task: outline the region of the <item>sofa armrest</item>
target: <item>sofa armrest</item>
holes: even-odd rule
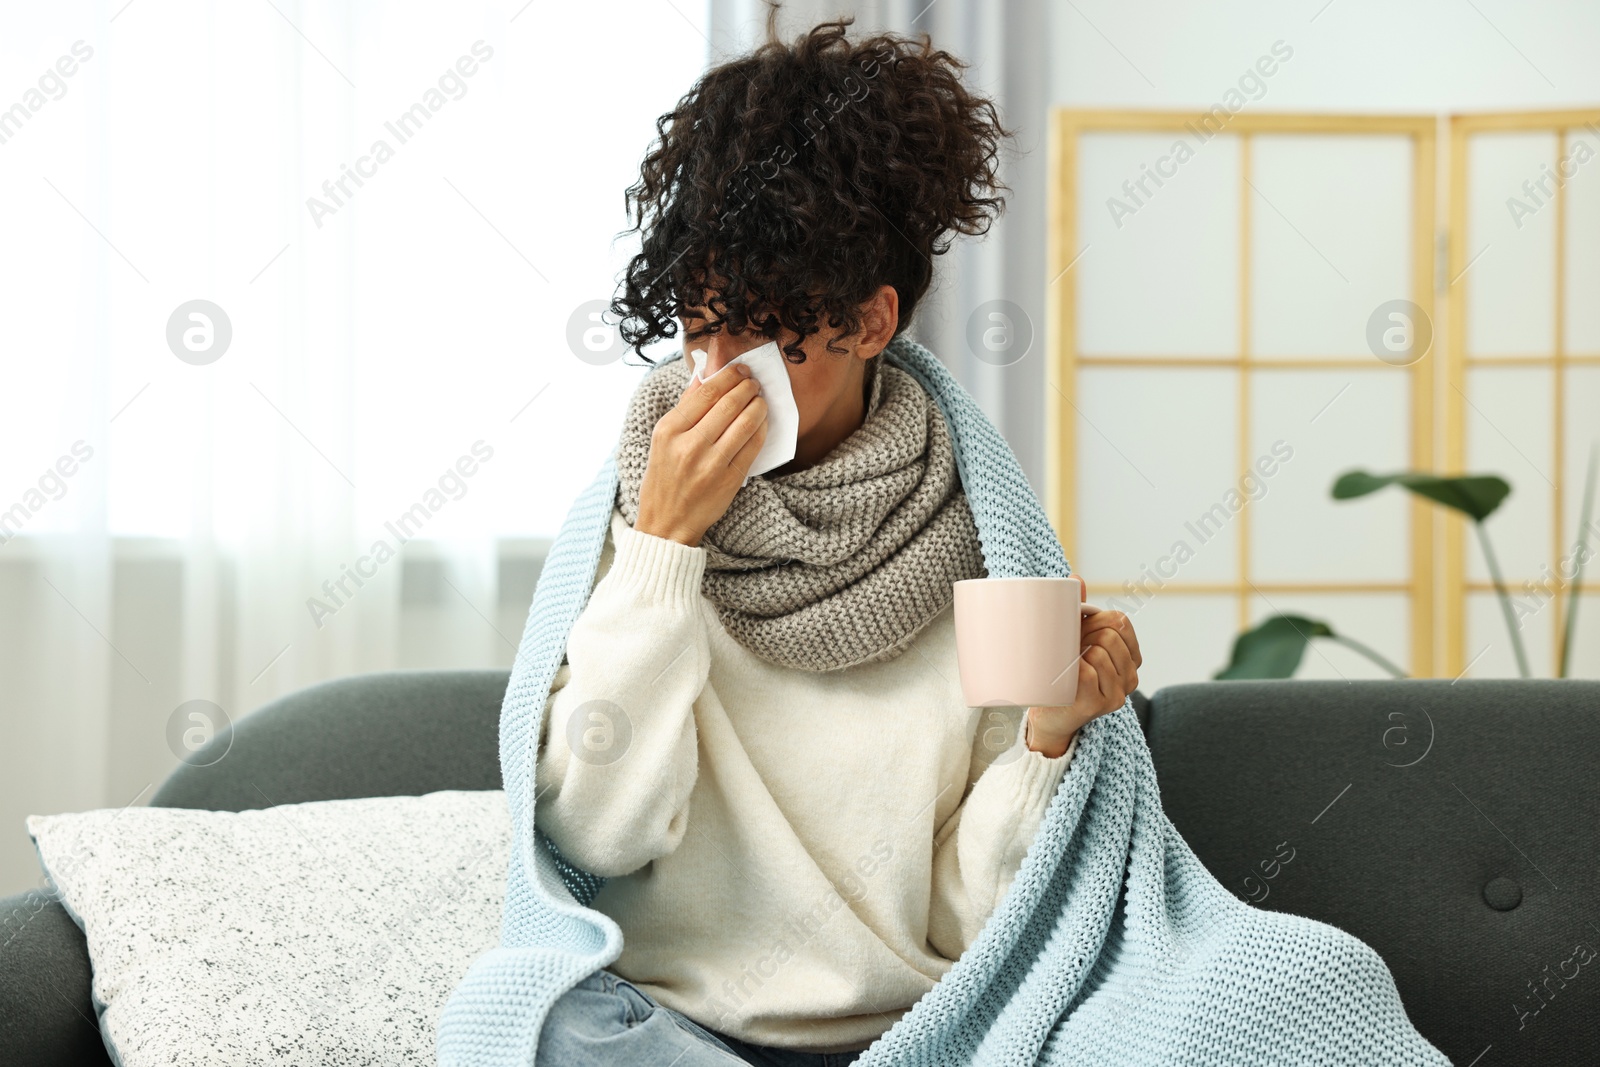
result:
[[[110,1063],[91,1005],[91,969],[84,935],[52,893],[35,890],[0,900],[0,1062],[10,1067],[109,1067]]]

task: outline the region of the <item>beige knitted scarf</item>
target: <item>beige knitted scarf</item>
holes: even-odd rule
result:
[[[938,404],[909,373],[877,356],[867,362],[868,399],[864,423],[817,464],[791,474],[753,476],[736,494],[726,512],[702,537],[707,559],[701,587],[729,634],[757,656],[787,667],[823,673],[895,657],[953,601],[953,582],[987,575],[976,525],[959,480],[952,440]],[[628,524],[634,523],[654,425],[680,398],[692,369],[685,359],[674,359],[649,372],[633,395],[617,450],[618,504]]]

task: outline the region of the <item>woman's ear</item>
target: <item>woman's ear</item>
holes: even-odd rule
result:
[[[867,301],[862,305],[863,323],[857,350],[857,355],[864,359],[875,355],[882,351],[893,338],[899,325],[898,292],[893,286],[885,284]]]

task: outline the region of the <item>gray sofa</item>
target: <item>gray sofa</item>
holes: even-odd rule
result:
[[[1171,687],[1134,699],[1153,754],[1166,811],[1209,870],[1242,900],[1332,923],[1362,938],[1387,960],[1414,1025],[1460,1066],[1600,1064],[1600,960],[1573,964],[1577,943],[1600,951],[1600,682],[1416,681],[1370,682],[1217,682]],[[155,805],[230,810],[323,799],[500,788],[496,722],[508,675],[502,671],[407,671],[360,675],[290,694],[236,723],[227,757],[210,767],[181,766],[152,797]],[[0,1061],[6,1067],[107,1064],[89,995],[90,967],[82,935],[58,904],[35,892],[0,901]]]

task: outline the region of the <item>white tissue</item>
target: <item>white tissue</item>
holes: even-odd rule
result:
[[[767,404],[768,413],[765,439],[741,485],[747,483],[749,478],[787,463],[794,458],[797,446],[799,415],[793,396],[786,360],[776,341],[770,341],[735,358],[718,370],[717,374],[736,364],[743,364],[749,367]],[[689,385],[700,379],[708,354],[701,349],[688,353],[694,369]]]

